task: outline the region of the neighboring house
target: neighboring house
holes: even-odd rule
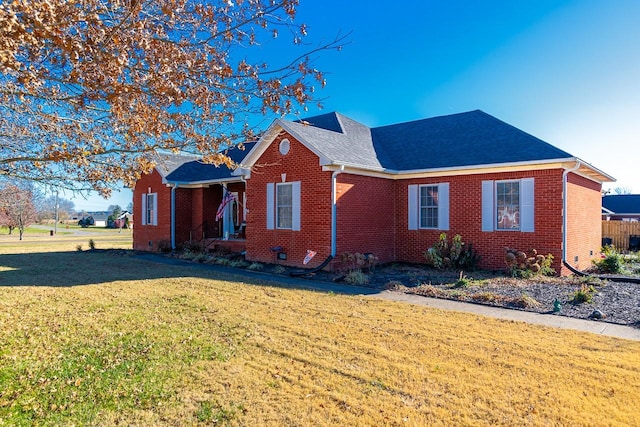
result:
[[[106,212],[89,212],[79,220],[79,225],[89,226],[102,227],[107,227],[107,222],[108,216]]]
[[[348,252],[373,253],[383,262],[424,262],[423,252],[437,241],[440,234],[445,233],[451,238],[457,233],[481,255],[481,268],[504,269],[504,247],[531,250],[554,255],[554,268],[565,275],[569,270],[561,264],[562,258],[577,269],[586,269],[599,252],[601,241],[601,184],[614,179],[578,158],[480,111],[457,114],[374,128],[370,128],[338,113],[330,113],[300,121],[276,120],[243,159],[242,168],[229,174],[246,192],[246,258],[251,261],[274,262],[276,247],[280,252],[279,263],[301,267],[307,250],[317,251],[317,255],[307,267],[318,265],[328,257]],[[138,182],[133,203],[144,202],[142,193],[152,193],[156,187],[175,188],[179,180],[171,180],[169,176],[156,176],[154,187]],[[173,218],[201,215],[201,204],[194,206],[193,197],[184,203],[176,200]],[[156,207],[169,224],[171,205],[168,193]],[[221,193],[202,196],[202,200],[210,200],[209,215],[221,198]],[[141,249],[147,246],[146,239],[134,239],[134,245]],[[195,179],[183,177],[185,187]],[[203,183],[216,185],[217,181],[207,178]],[[179,229],[177,224],[173,229],[177,237]]]
[[[603,219],[608,220],[635,221],[640,220],[640,195],[636,194],[626,194],[622,195],[606,195],[602,197],[602,211]]]

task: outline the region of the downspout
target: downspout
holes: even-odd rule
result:
[[[331,233],[331,257],[335,257],[337,249],[337,176],[344,171],[344,165],[341,165],[339,170],[333,172],[332,177],[332,210]]]
[[[176,250],[175,233],[175,192],[178,184],[174,184],[171,188],[171,246],[172,250]]]
[[[573,168],[569,169],[565,169],[562,176],[563,190],[562,192],[563,196],[563,217],[562,240],[562,263],[566,266],[571,270],[576,270],[571,266],[570,266],[566,259],[567,251],[567,230],[568,218],[567,209],[568,205],[567,196],[567,188],[568,174],[577,171],[581,165],[580,160],[576,160],[576,164]]]

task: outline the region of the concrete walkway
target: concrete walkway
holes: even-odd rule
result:
[[[593,320],[580,319],[553,314],[543,314],[512,309],[503,308],[443,299],[439,299],[388,291],[384,291],[374,297],[394,301],[398,301],[440,309],[463,312],[501,319],[523,322],[551,327],[576,330],[595,334],[640,341],[640,329],[628,326]]]
[[[271,285],[350,295],[359,295],[368,297],[429,307],[437,309],[470,313],[476,315],[523,322],[551,327],[581,331],[601,335],[632,340],[640,341],[640,329],[628,326],[594,320],[580,319],[553,314],[544,314],[443,299],[439,299],[390,291],[383,291],[376,289],[354,286],[336,283],[277,275],[264,272],[258,272],[209,264],[197,264],[177,259],[149,253],[139,253],[137,258],[153,262],[218,271],[236,276],[240,278],[257,280]]]

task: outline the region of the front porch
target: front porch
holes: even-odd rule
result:
[[[245,252],[245,217],[246,213],[245,184],[241,182],[215,183],[199,184],[199,186],[188,186],[183,184],[176,189],[175,215],[176,219],[175,232],[175,243],[178,248],[188,242],[196,244],[207,252]]]

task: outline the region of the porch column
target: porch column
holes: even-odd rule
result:
[[[233,236],[235,231],[234,227],[233,214],[233,203],[228,203],[225,207],[223,218],[223,238],[226,239]],[[223,185],[223,199],[226,194],[229,190]]]

